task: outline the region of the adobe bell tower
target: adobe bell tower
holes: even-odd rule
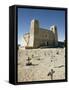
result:
[[[36,46],[35,38],[37,34],[39,31],[39,24],[38,20],[33,20],[31,21],[30,30],[30,35],[29,46],[33,47],[37,47]]]
[[[53,33],[55,38],[54,37],[55,41],[55,46],[58,46],[58,38],[57,27],[54,25],[50,27],[50,29]]]

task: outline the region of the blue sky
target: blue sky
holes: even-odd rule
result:
[[[22,42],[23,35],[27,32],[31,31],[30,30],[30,23],[32,19],[36,19],[40,21],[38,22],[41,24],[39,24],[41,28],[45,28],[50,29],[51,24],[52,25],[56,25],[58,30],[58,40],[60,41],[64,41],[65,39],[65,11],[54,10],[40,9],[32,9],[22,8],[18,8],[18,14],[17,12],[18,16],[18,44],[21,44]]]

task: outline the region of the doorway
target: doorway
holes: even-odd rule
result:
[[[48,45],[48,40],[47,42],[47,47]]]

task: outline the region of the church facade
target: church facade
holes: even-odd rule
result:
[[[55,25],[51,26],[49,30],[48,29],[40,28],[39,23],[39,21],[38,20],[32,20],[31,23],[30,28],[30,32],[25,34],[23,37],[24,44],[23,42],[24,46],[25,47],[29,47],[36,48],[44,46],[48,47],[57,46],[58,46],[58,38],[57,27]]]

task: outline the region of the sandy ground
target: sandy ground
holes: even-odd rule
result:
[[[24,49],[26,50],[22,49],[19,49],[18,52],[18,82],[34,81],[49,80],[65,79],[65,48],[49,48],[45,49]],[[25,65],[29,62],[27,60],[28,58],[29,56],[31,60],[29,61],[33,64],[31,65],[27,65],[29,66]],[[52,72],[53,69],[53,74]]]

